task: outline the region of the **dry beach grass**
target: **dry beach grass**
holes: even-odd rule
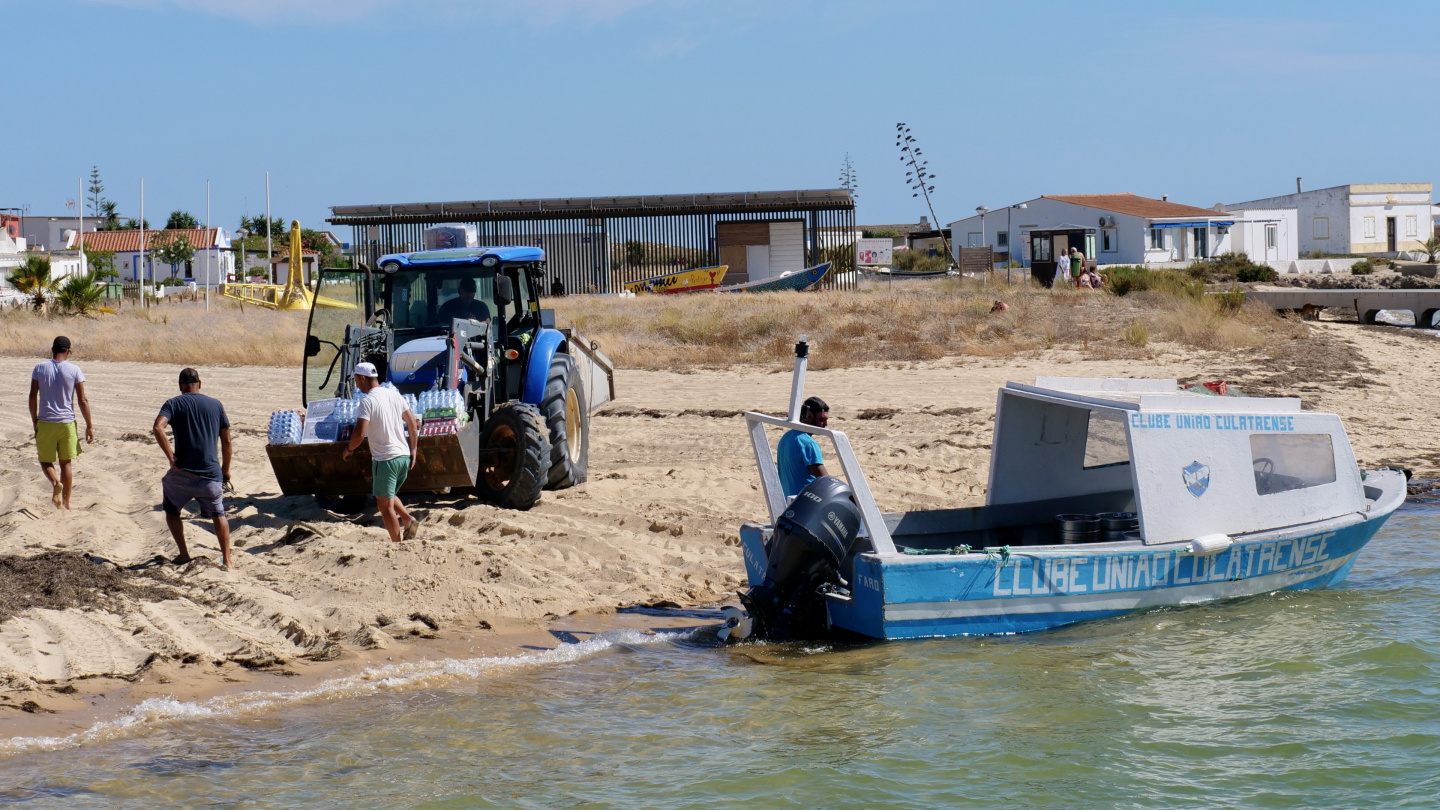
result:
[[[1078,347],[1104,360],[1148,357],[1152,339],[1210,351],[1254,348],[1304,336],[1303,328],[1258,304],[1235,308],[1197,288],[1152,289],[1123,295],[944,279],[900,282],[892,286],[866,282],[859,291],[733,295],[703,294],[627,298],[578,296],[550,300],[560,325],[573,325],[594,341],[622,368],[685,371],[785,361],[798,334],[805,333],[818,350],[811,363],[817,368],[839,368],[871,363],[933,360],[947,356],[1005,357],[1044,349]],[[0,355],[43,358],[54,335],[67,334],[76,345],[76,358],[205,366],[299,366],[307,315],[244,307],[232,301],[212,301],[209,312],[201,302],[163,304],[147,309],[129,306],[116,315],[44,317],[20,308],[0,314]],[[992,313],[995,300],[1006,302],[1008,309]]]
[[[298,366],[301,362],[307,314],[272,311],[227,300],[212,300],[208,312],[203,302],[160,304],[146,309],[129,303],[116,314],[85,316],[43,316],[23,307],[0,312],[0,355],[44,358],[54,336],[62,334],[72,338],[76,360],[132,361],[201,366]]]
[[[630,298],[571,297],[555,303],[559,324],[572,324],[585,336],[598,341],[606,353],[622,367],[661,370],[719,369],[743,364],[784,362],[798,334],[805,333],[818,350],[811,363],[814,368],[840,368],[869,363],[932,360],[947,356],[1003,357],[1058,347],[1079,347],[1103,359],[1145,357],[1152,338],[1200,349],[1229,350],[1255,347],[1304,337],[1304,328],[1257,304],[1233,309],[1215,298],[1159,289],[1117,296],[1099,292],[1002,285],[947,279],[935,281],[903,281],[892,286],[866,282],[859,291],[738,295],[649,296]],[[996,300],[1005,302],[1009,309],[991,312]]]

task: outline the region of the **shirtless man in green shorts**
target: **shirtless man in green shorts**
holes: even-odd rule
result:
[[[82,453],[73,407],[78,406],[86,421],[85,439],[87,443],[94,443],[93,423],[84,387],[85,378],[79,367],[69,362],[71,343],[68,337],[57,335],[52,344],[52,358],[37,365],[32,372],[32,382],[29,397],[29,409],[35,434],[40,464],[45,475],[52,486],[52,501],[56,507],[69,510],[73,482],[72,461]]]

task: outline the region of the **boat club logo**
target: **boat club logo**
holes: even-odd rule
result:
[[[1210,471],[1208,467],[1196,461],[1192,463],[1182,469],[1182,478],[1187,488],[1192,495],[1198,498],[1203,495],[1208,488],[1210,480]]]

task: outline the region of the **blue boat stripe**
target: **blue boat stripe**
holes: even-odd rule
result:
[[[1254,595],[1285,589],[1332,573],[1347,565],[1358,554],[1358,550],[1348,555],[1303,567],[1246,579],[1151,589],[1083,594],[1056,594],[1048,596],[1026,596],[957,601],[941,601],[889,604],[884,605],[885,622],[920,621],[1015,614],[1062,614],[1084,612],[1122,612],[1166,605],[1189,604]]]

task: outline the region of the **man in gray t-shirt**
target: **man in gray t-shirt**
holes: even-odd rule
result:
[[[52,343],[52,359],[36,365],[32,373],[29,408],[42,470],[52,486],[52,501],[57,508],[69,509],[73,481],[71,462],[82,453],[73,409],[78,406],[86,421],[85,441],[94,443],[93,423],[84,387],[85,378],[79,367],[69,362],[71,343],[67,336],[57,336]]]

